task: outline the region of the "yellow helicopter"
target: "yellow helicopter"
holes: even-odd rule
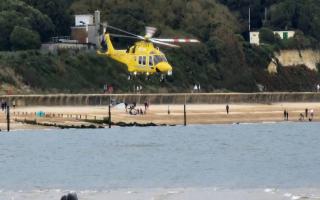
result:
[[[131,75],[144,74],[148,76],[157,73],[161,73],[161,79],[163,79],[164,75],[172,75],[173,68],[168,62],[164,54],[158,48],[153,45],[157,44],[176,48],[180,46],[170,43],[196,43],[200,42],[196,39],[167,39],[153,38],[154,34],[156,33],[157,29],[153,27],[146,27],[146,35],[144,36],[137,35],[121,29],[108,25],[108,28],[110,28],[126,34],[127,35],[113,34],[105,32],[102,37],[101,42],[101,49],[97,54],[105,55],[117,61],[126,65],[130,74],[128,79],[131,79]],[[141,40],[136,42],[135,44],[129,48],[125,50],[116,50],[113,45],[110,37],[118,37],[136,39]]]

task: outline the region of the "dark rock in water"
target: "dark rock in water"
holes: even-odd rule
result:
[[[63,195],[60,200],[78,200],[77,194],[75,193],[70,193],[67,195]]]
[[[147,127],[162,126],[167,126],[167,124],[162,124],[158,125],[154,123],[150,122],[151,123],[142,124],[135,122],[128,123],[122,122],[117,122],[119,123],[115,123],[114,125],[122,127]]]
[[[63,195],[60,200],[67,200],[67,196],[65,195]]]

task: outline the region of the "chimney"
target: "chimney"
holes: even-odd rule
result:
[[[95,12],[95,24],[96,26],[100,26],[100,12],[101,11],[97,10]]]
[[[95,31],[96,43],[96,47],[98,48],[100,44],[100,25],[101,21],[100,16],[100,11],[98,10],[96,10],[94,14],[95,18]]]

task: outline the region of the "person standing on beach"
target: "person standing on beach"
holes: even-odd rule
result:
[[[305,111],[305,116],[307,119],[308,115],[308,108],[306,108]]]
[[[194,92],[197,92],[198,88],[197,84],[195,84],[194,87]]]
[[[317,84],[317,92],[320,92],[320,84]]]
[[[227,114],[229,114],[229,110],[230,108],[228,104],[226,106],[226,110]]]
[[[284,120],[288,119],[287,118],[287,112],[285,108],[284,113]]]
[[[290,112],[286,111],[286,119],[288,122],[289,118],[289,113]]]
[[[304,116],[301,112],[300,114],[299,121],[303,121],[304,120]]]
[[[310,116],[313,121],[314,115],[314,110],[312,108],[310,111]]]
[[[123,103],[125,104],[125,108],[126,114],[128,112],[127,107],[128,109],[128,103],[127,102]]]
[[[5,100],[3,104],[4,108],[5,112],[7,109],[7,105],[8,105],[6,101]]]
[[[144,103],[145,111],[146,113],[148,106],[148,102],[146,101]]]

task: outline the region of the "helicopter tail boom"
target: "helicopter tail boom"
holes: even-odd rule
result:
[[[111,36],[107,33],[103,35],[101,41],[100,46],[101,44],[101,50],[103,50],[98,52],[101,54],[107,54],[109,55],[114,53],[115,51],[115,50],[111,41],[110,37]]]
[[[113,54],[115,50],[111,41],[110,36],[109,34],[105,34],[104,37],[107,47],[107,54]]]

